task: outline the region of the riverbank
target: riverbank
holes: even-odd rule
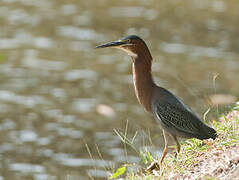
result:
[[[129,164],[125,170],[125,179],[137,179],[141,180],[160,179],[206,179],[210,180],[215,179],[227,179],[233,180],[239,178],[239,109],[239,104],[230,112],[226,115],[222,115],[218,120],[212,122],[212,126],[217,130],[218,136],[216,140],[206,140],[202,141],[194,139],[187,140],[181,143],[181,151],[177,158],[174,157],[174,153],[168,154],[165,160],[164,166],[159,170],[154,168],[151,172],[146,171],[146,166],[139,168],[138,172],[128,170],[132,168]]]

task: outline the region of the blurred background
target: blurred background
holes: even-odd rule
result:
[[[180,97],[202,117],[208,108],[212,108],[207,119],[215,119],[220,107],[226,107],[237,100],[239,96],[239,30],[239,3],[235,0],[228,1],[218,0],[122,0],[118,1],[100,0],[0,0],[0,7],[0,180],[30,179],[45,180],[105,179],[113,169],[119,167],[121,163],[140,163],[139,155],[133,148],[126,145],[122,142],[116,132],[126,134],[137,151],[145,148],[153,152],[155,158],[160,155],[163,145],[161,132],[152,117],[146,113],[138,103],[133,90],[131,71],[131,60],[125,53],[113,49],[95,50],[95,46],[109,41],[116,40],[127,35],[134,34],[138,35],[144,39],[148,45],[154,58],[153,73],[158,84],[170,90]]]

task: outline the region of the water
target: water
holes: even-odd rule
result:
[[[201,116],[214,103],[223,104],[233,102],[238,98],[239,81],[238,26],[238,3],[233,1],[228,2],[219,0],[211,1],[204,0],[198,1],[162,1],[150,0],[132,1],[126,0],[115,2],[101,0],[97,1],[25,0],[1,0],[0,5],[0,152],[0,179],[27,179],[46,180],[65,179],[69,180],[80,179],[104,179],[117,167],[126,162],[139,163],[140,159],[138,153],[132,148],[124,145],[116,133],[126,133],[137,151],[145,148],[153,152],[155,158],[159,156],[163,146],[162,135],[151,116],[143,111],[136,99],[132,85],[131,60],[126,54],[113,49],[95,50],[94,46],[132,34],[136,34],[145,39],[154,58],[153,73],[158,84],[169,89],[179,96]]]

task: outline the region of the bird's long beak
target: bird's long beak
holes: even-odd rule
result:
[[[117,41],[111,42],[97,46],[96,47],[96,48],[100,48],[113,47],[118,47],[126,44],[126,42],[121,40],[119,40]]]

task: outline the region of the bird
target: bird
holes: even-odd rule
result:
[[[193,110],[183,103],[184,102],[171,92],[163,87],[157,86],[153,79],[151,68],[153,59],[149,50],[144,40],[139,37],[135,35],[130,35],[115,41],[96,46],[96,48],[116,48],[124,51],[131,57],[132,61],[133,82],[136,96],[139,102],[143,107],[145,111],[151,113],[156,121],[159,123],[163,132],[164,142],[164,149],[160,161],[160,168],[168,151],[168,147],[169,137],[171,136],[176,143],[176,149],[178,155],[180,151],[180,144],[177,137],[188,138],[186,139],[195,138],[202,140],[207,139],[211,139],[215,140],[217,136],[217,132],[212,128],[205,124],[196,114]]]

